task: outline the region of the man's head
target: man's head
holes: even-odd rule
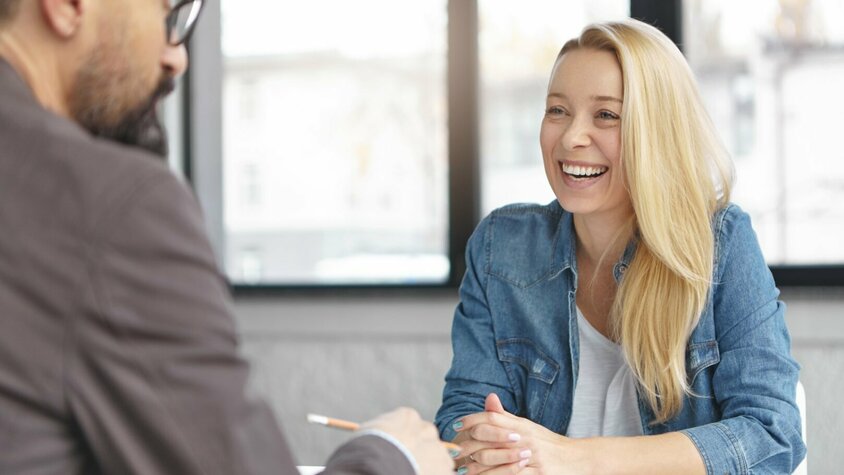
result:
[[[71,118],[95,135],[131,145],[136,145],[163,156],[167,153],[166,135],[156,115],[157,103],[174,88],[174,81],[187,67],[186,53],[182,42],[195,22],[203,1],[194,0],[0,0],[0,33],[17,29],[22,32],[16,40],[14,34],[4,35],[5,53],[11,51],[19,57],[17,63],[34,69],[27,78],[37,95],[40,89],[55,91],[50,105]],[[47,81],[52,84],[31,84]]]

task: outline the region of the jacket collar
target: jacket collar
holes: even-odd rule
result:
[[[638,237],[634,236],[627,245],[620,260],[616,264],[613,269],[613,272],[616,282],[620,282],[623,275],[626,271],[635,254],[638,244]]]
[[[2,57],[0,57],[0,89],[4,94],[9,94],[18,99],[34,100],[34,95],[31,89],[18,72],[14,69],[12,65]]]
[[[577,276],[576,253],[576,236],[573,223],[573,214],[563,210],[559,203],[555,200],[547,206],[560,213],[556,242],[556,246],[559,250],[555,254],[559,260],[558,267],[562,271],[570,269],[575,277],[575,282]],[[634,237],[627,245],[620,259],[613,268],[613,273],[616,281],[619,282],[635,254],[638,244],[638,238]]]
[[[561,214],[559,222],[556,240],[559,250],[556,254],[560,260],[559,265],[561,270],[569,269],[577,276],[576,259],[576,236],[573,223],[573,215],[563,209],[556,200],[548,206],[556,206],[556,208]]]

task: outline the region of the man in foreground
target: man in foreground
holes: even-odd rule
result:
[[[269,408],[244,396],[248,367],[239,357],[227,288],[216,267],[198,207],[189,190],[170,173],[161,157],[167,154],[166,137],[156,117],[156,107],[188,65],[183,44],[202,9],[202,0],[171,2],[167,0],[0,0],[0,303],[0,474],[108,474],[296,474],[295,465]],[[446,474],[453,465],[433,426],[408,409],[401,409],[366,424],[366,431],[338,450],[327,463],[327,474]]]

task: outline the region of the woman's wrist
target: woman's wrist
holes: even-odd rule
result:
[[[706,470],[698,450],[686,435],[676,432],[658,435],[619,437],[601,437],[578,439],[571,439],[573,449],[567,455],[576,461],[577,473],[594,474],[638,474],[642,473],[665,474],[687,473],[692,474],[705,474]]]
[[[596,437],[592,438],[572,439],[567,439],[572,447],[572,453],[571,460],[575,460],[580,469],[577,473],[582,473],[588,475],[609,473],[608,455],[603,438]]]

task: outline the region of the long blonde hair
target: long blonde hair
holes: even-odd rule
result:
[[[581,47],[609,51],[616,55],[623,74],[623,101],[621,125],[621,163],[634,210],[633,228],[638,241],[637,250],[620,284],[610,315],[610,328],[622,346],[625,356],[659,424],[677,415],[682,408],[684,395],[691,393],[685,367],[685,352],[689,336],[696,325],[709,295],[713,271],[714,243],[711,222],[714,212],[728,203],[733,176],[732,164],[702,103],[692,72],[678,48],[656,28],[635,20],[588,25],[579,37],[566,43],[559,55]]]

